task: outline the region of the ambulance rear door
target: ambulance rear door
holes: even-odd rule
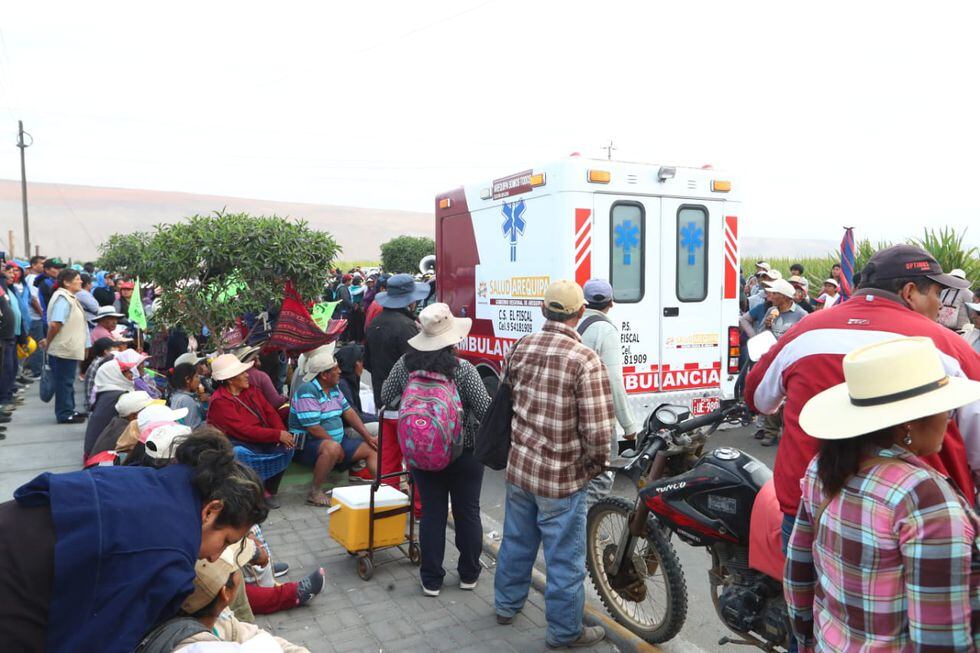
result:
[[[683,391],[697,395],[719,395],[722,346],[728,343],[721,338],[720,327],[723,275],[722,220],[723,202],[664,197],[661,201],[661,228],[659,263],[661,340],[659,385],[662,392]],[[699,399],[692,404],[693,413],[707,412],[716,405],[714,399],[707,401]]]
[[[623,378],[626,391],[631,395],[651,393],[657,391],[657,376],[660,336],[657,314],[660,303],[659,256],[661,232],[661,198],[636,195],[613,195],[597,193],[595,197],[595,227],[593,231],[595,266],[593,276],[607,278],[612,286],[614,303],[609,316],[619,329],[623,358]]]

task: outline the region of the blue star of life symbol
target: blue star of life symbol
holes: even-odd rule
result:
[[[509,239],[510,247],[510,258],[511,262],[516,261],[516,247],[518,235],[523,235],[526,225],[526,221],[523,217],[526,207],[523,199],[515,203],[510,203],[504,202],[502,205],[502,211],[505,218],[502,227],[503,235]]]
[[[688,250],[688,265],[695,265],[696,250],[703,247],[703,229],[699,227],[693,222],[688,222],[680,231],[681,238],[680,247]]]
[[[615,237],[614,244],[616,248],[622,248],[623,252],[623,265],[627,266],[631,265],[631,250],[635,248],[639,247],[639,226],[633,224],[631,220],[626,220],[622,223],[615,226],[614,231]]]

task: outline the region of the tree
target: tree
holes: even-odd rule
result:
[[[382,265],[388,273],[409,273],[413,274],[417,272],[420,260],[427,255],[435,254],[435,242],[431,237],[399,236],[381,245],[381,251]]]
[[[247,311],[261,311],[281,303],[285,281],[290,279],[303,297],[316,297],[322,292],[324,280],[334,257],[341,249],[330,234],[310,229],[305,221],[294,221],[274,216],[251,216],[245,213],[227,214],[222,211],[205,216],[195,215],[180,223],[156,226],[137,250],[134,235],[114,235],[101,247],[101,262],[124,264],[126,273],[140,276],[141,281],[162,287],[164,291],[153,319],[194,332],[204,324],[214,333],[234,325],[236,318]],[[105,265],[106,269],[123,269],[114,265]]]
[[[136,232],[125,234],[113,234],[106,241],[99,245],[100,257],[96,265],[101,269],[113,271],[131,276],[145,276],[143,265],[146,247],[151,235],[145,232]]]

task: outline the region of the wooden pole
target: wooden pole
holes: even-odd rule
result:
[[[15,251],[14,247],[15,245],[14,241],[15,239],[13,230],[9,228],[8,233],[8,255],[11,259],[15,259]]]

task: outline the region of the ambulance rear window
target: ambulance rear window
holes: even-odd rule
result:
[[[708,242],[707,238],[708,216],[707,210],[702,206],[683,205],[679,208],[677,216],[677,238],[676,253],[677,271],[676,280],[677,284],[676,293],[679,301],[688,302],[699,302],[705,300],[707,293],[707,252]]]
[[[624,303],[638,302],[642,299],[644,291],[643,280],[645,242],[645,214],[642,204],[628,202],[616,202],[611,209],[610,230],[610,282],[613,288],[613,301]]]

